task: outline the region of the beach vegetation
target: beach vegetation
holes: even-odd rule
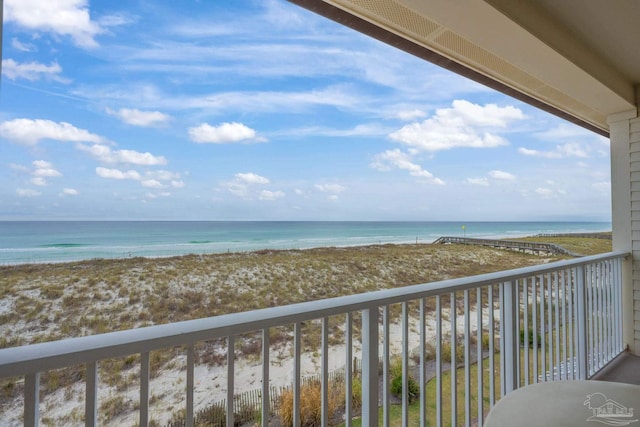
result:
[[[321,425],[321,407],[322,395],[321,382],[318,380],[311,380],[301,385],[300,390],[300,427],[309,427]],[[343,381],[330,381],[328,389],[328,408],[329,418],[335,421],[341,417],[344,411],[345,405],[345,387]],[[293,390],[287,389],[281,394],[278,404],[278,412],[280,420],[283,426],[293,426]],[[359,388],[361,394],[361,385]]]
[[[126,413],[132,409],[132,405],[130,401],[126,400],[125,397],[120,394],[116,394],[106,399],[100,403],[99,412],[104,423]]]
[[[403,396],[403,377],[402,360],[398,357],[394,357],[391,361],[389,373],[391,377],[390,391],[393,396],[401,399]],[[420,395],[420,388],[418,383],[412,375],[408,373],[407,378],[408,400],[410,404]]]

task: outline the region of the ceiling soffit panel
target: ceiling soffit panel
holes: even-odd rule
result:
[[[505,59],[508,55],[497,55],[473,42],[467,37],[441,23],[460,25],[464,22],[452,22],[452,12],[461,12],[456,7],[464,8],[468,19],[478,14],[496,19],[498,24],[508,27],[510,31],[518,30],[521,34],[491,34],[485,28],[493,22],[483,22],[479,19],[474,21],[474,28],[468,27],[471,33],[482,35],[482,31],[489,34],[485,40],[472,34],[473,39],[491,46],[496,45],[496,39],[504,39],[496,50],[502,54],[505,49],[514,50],[511,42],[514,37],[526,36],[527,42],[538,42],[535,38],[514,24],[489,5],[480,1],[457,2],[450,0],[420,1],[413,4],[408,0],[324,0],[328,3],[412,42],[431,50],[546,104],[564,111],[594,127],[606,132],[608,128],[605,117],[612,111],[618,111],[629,108],[627,103],[591,76],[583,72],[549,48],[538,43],[545,51],[545,56],[552,56],[560,64],[551,75],[540,78],[525,70],[531,68],[534,72],[538,58],[525,58],[523,67]],[[580,89],[572,93],[562,90],[564,81],[568,78],[567,69],[574,73],[570,79],[574,89]],[[434,7],[433,13],[419,13],[418,8]]]

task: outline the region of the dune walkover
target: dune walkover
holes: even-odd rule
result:
[[[484,246],[488,246],[496,248],[516,250],[524,252],[531,252],[539,254],[556,254],[567,255],[575,257],[580,257],[581,255],[570,251],[556,244],[550,243],[519,241],[492,239],[484,239],[460,237],[444,236],[434,241],[433,244],[460,244]]]

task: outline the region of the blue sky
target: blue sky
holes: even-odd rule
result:
[[[0,125],[0,219],[35,219],[334,220],[610,220],[609,140],[280,0],[199,1],[5,0]]]

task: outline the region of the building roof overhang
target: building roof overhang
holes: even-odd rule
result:
[[[636,53],[635,40],[640,40],[640,28],[635,21],[640,17],[640,2],[629,0],[606,2],[599,0],[533,0],[527,1],[493,0],[289,0],[297,4],[408,52],[604,135],[608,135],[608,116],[636,109],[636,88],[640,80],[640,54]]]

